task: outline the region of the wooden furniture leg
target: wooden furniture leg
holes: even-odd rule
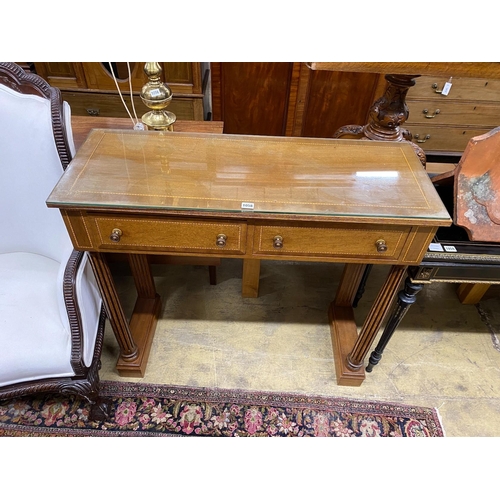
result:
[[[216,266],[214,266],[210,265],[209,267],[208,265],[209,271],[209,281],[210,285],[216,285],[217,283],[217,271]]]
[[[372,270],[373,264],[368,264],[370,265],[366,265],[366,268],[364,272],[353,302],[353,307],[356,308],[363,295],[365,291],[366,283]]]
[[[334,301],[330,304],[329,311],[329,319],[337,381],[338,385],[343,385],[360,386],[365,377],[363,371],[352,372],[347,369],[346,364],[347,358],[357,338],[357,332],[352,305],[365,271],[367,265],[359,264],[346,264],[344,268]]]
[[[105,309],[112,328],[118,342],[120,348],[121,358],[132,362],[138,358],[138,348],[132,335],[119,298],[117,293],[112,275],[107,262],[105,254],[94,252],[89,252],[90,260],[102,296]]]
[[[481,299],[486,292],[490,288],[490,284],[486,283],[462,283],[458,288],[457,293],[461,304],[477,304]]]
[[[156,292],[154,281],[149,263],[148,256],[143,254],[129,254],[128,259],[138,295],[130,321],[130,330],[138,347],[138,358],[132,362],[120,356],[116,366],[118,371],[121,376],[144,377],[157,322],[161,311],[161,298]]]
[[[247,298],[257,298],[259,291],[260,267],[260,260],[256,259],[243,259],[242,289],[242,297]]]
[[[425,286],[422,284],[413,283],[409,277],[407,276],[404,289],[399,292],[397,302],[393,312],[387,323],[383,333],[375,349],[371,354],[366,370],[367,372],[371,372],[374,366],[378,364],[382,356],[384,350],[396,329],[405,315],[411,305],[415,303],[417,293]]]
[[[129,323],[120,302],[113,278],[104,254],[91,252],[91,262],[100,288],[108,318],[120,348],[120,354],[116,367],[120,376],[142,377],[144,376],[157,322],[161,309],[161,298],[156,292],[154,282],[146,255],[129,255],[129,262],[137,291],[138,297]]]
[[[352,304],[365,270],[365,265],[359,264],[347,264],[344,270],[336,297],[329,309],[330,323],[337,380],[338,385],[353,386],[360,386],[365,378],[363,363],[364,359],[374,340],[398,290],[402,279],[406,272],[407,266],[392,266],[384,283],[376,298],[358,335],[353,312]]]

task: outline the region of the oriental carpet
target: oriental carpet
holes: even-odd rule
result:
[[[89,421],[89,404],[74,396],[35,395],[0,402],[0,436],[99,436],[135,436],[139,437],[180,436],[240,437],[255,436],[297,437],[320,436],[343,437],[443,437],[444,432],[436,409],[393,403],[282,393],[245,391],[214,388],[199,388],[123,382],[101,381],[101,395],[110,401],[112,412],[105,422]]]

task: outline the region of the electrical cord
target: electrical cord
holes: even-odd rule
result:
[[[130,65],[127,61],[128,75],[131,103],[135,118],[135,122],[124,99],[116,77],[113,68],[113,64],[109,61],[110,70],[123,105],[127,112],[133,124],[133,128],[136,130],[144,130],[144,125],[138,119],[135,108],[133,95]]]

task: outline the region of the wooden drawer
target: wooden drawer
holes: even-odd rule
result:
[[[474,128],[442,126],[423,124],[414,124],[406,122],[404,125],[413,135],[413,142],[417,143],[425,151],[461,151],[463,152],[468,142],[471,138],[488,132],[492,128]]]
[[[215,221],[211,222],[195,220],[167,219],[161,218],[117,217],[96,216],[86,221],[94,248],[109,251],[145,251],[153,253],[169,252],[178,254],[191,253],[229,254],[240,255],[245,253],[246,241],[246,225],[242,223],[222,222]],[[217,244],[218,235],[225,235],[223,247]],[[113,241],[110,236],[119,229],[117,241]]]
[[[418,123],[422,124],[443,125],[465,125],[494,128],[500,124],[500,105],[479,103],[449,101],[425,100],[407,100],[407,104],[409,109],[409,117],[405,125]]]
[[[409,228],[393,227],[385,227],[375,228],[370,225],[362,228],[358,226],[350,228],[345,226],[331,227],[271,225],[264,225],[256,228],[254,239],[253,253],[257,255],[273,255],[288,256],[296,258],[301,256],[308,257],[329,258],[340,261],[352,258],[375,258],[379,260],[386,260],[396,261],[399,257],[409,234]],[[379,251],[376,244],[382,239],[387,247],[386,251]],[[282,237],[282,247],[277,249],[274,245],[276,237]]]
[[[82,115],[112,117],[130,117],[124,107],[119,95],[113,94],[86,92],[74,92],[62,91],[63,99],[69,102],[73,115]],[[179,120],[196,120],[203,121],[203,109],[202,96],[198,97],[174,97],[172,101],[167,109],[173,112]],[[134,96],[134,104],[139,121],[143,114],[150,110],[142,102],[139,96]],[[124,98],[131,113],[134,114],[130,100],[130,96],[125,94]]]
[[[500,80],[468,78],[452,78],[452,86],[449,93],[446,96],[436,92],[442,89],[448,79],[443,77],[422,76],[415,79],[416,85],[410,89],[407,95],[408,99],[421,98],[427,99],[434,97],[440,101],[449,100],[460,100],[489,101],[500,102]]]

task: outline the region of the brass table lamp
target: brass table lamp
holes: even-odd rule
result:
[[[144,67],[144,71],[148,78],[148,82],[142,87],[140,96],[144,104],[152,110],[142,116],[142,121],[149,129],[156,130],[164,130],[173,131],[173,125],[176,120],[176,114],[166,110],[172,99],[172,93],[170,88],[160,80],[161,74],[161,66],[156,62],[147,62]]]

